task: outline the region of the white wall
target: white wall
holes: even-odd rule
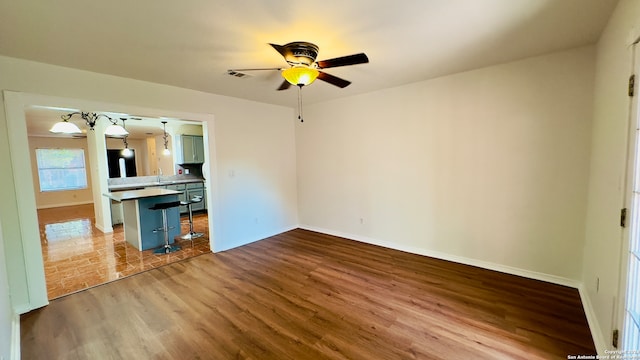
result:
[[[214,250],[219,251],[270,236],[295,227],[297,223],[297,209],[294,124],[293,109],[220,96],[179,88],[4,57],[0,57],[0,89],[72,99],[78,99],[118,105],[112,110],[126,112],[126,108],[137,107],[200,114],[213,114],[216,120],[205,123],[208,151],[214,159],[205,171],[211,178],[213,188],[208,191],[214,198],[210,210],[214,225],[211,231],[214,238]],[[29,304],[28,268],[25,259],[24,242],[40,242],[35,238],[24,238],[20,220],[37,229],[37,218],[20,219],[18,208],[33,206],[17,198],[8,139],[16,134],[9,134],[4,104],[0,104],[0,174],[0,218],[4,225],[2,231],[5,241],[6,256],[13,306],[23,311]]]
[[[622,326],[615,321],[620,283],[620,262],[622,239],[622,231],[619,225],[619,212],[624,202],[624,186],[629,99],[626,93],[628,77],[631,73],[631,33],[639,34],[637,30],[640,26],[640,2],[636,0],[620,0],[601,37],[597,47],[592,152],[587,215],[583,273],[582,277],[586,291],[588,306],[592,311],[596,322],[592,326],[598,347],[602,354],[604,347],[610,348],[612,329]],[[599,290],[596,289],[596,284],[599,277]]]
[[[404,86],[305,107],[305,122],[296,126],[297,136],[299,207],[300,222],[305,227],[408,251],[436,256],[576,286],[581,274],[592,109],[594,48],[586,47],[477,70]]]

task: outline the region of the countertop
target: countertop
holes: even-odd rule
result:
[[[117,191],[137,189],[153,187],[158,187],[162,186],[183,184],[192,183],[202,183],[204,179],[183,179],[181,180],[165,180],[149,182],[141,182],[121,184],[116,184],[108,186],[109,191]]]
[[[109,198],[120,202],[130,200],[134,200],[142,198],[153,197],[167,195],[181,194],[181,191],[169,190],[161,188],[146,188],[148,189],[134,190],[113,192],[102,194]]]

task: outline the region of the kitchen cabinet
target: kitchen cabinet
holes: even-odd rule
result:
[[[181,192],[178,196],[178,200],[184,203],[187,199],[186,189],[186,185],[184,184],[177,184],[175,185],[168,185],[164,187],[168,190],[182,191]],[[188,211],[188,209],[186,205],[182,205],[178,207],[181,214],[189,212]]]
[[[123,224],[124,220],[123,216],[123,212],[122,203],[114,200],[111,200],[111,211],[112,225],[114,225]]]
[[[191,183],[187,185],[186,189],[187,195],[187,199],[191,199],[195,196],[202,196],[202,201],[197,203],[193,203],[191,206],[193,212],[207,209],[206,208],[206,201],[205,192],[204,188],[203,183]]]
[[[182,164],[199,163],[204,163],[204,145],[202,136],[190,135],[181,135],[181,142],[182,158],[180,159]]]
[[[201,202],[192,204],[192,211],[198,211],[206,209],[206,205],[204,185],[202,182],[198,182],[194,183],[179,184],[171,185],[167,185],[165,188],[169,190],[174,190],[183,192],[179,196],[179,201],[188,201],[195,196],[202,196],[203,200]],[[188,214],[188,206],[180,206],[179,208],[181,214]]]

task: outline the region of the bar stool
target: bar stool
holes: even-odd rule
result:
[[[161,254],[166,254],[180,250],[180,247],[169,244],[169,230],[167,214],[167,209],[180,206],[180,201],[171,201],[173,202],[158,203],[149,208],[151,210],[162,210],[162,227],[157,229],[153,230],[154,233],[162,231],[164,235],[164,245],[161,247],[154,250],[154,253]]]
[[[185,205],[188,207],[189,221],[189,233],[181,236],[180,238],[184,240],[192,240],[201,237],[205,234],[201,233],[194,232],[193,225],[192,204],[202,202],[202,196],[197,195],[187,201],[180,202],[180,205]]]

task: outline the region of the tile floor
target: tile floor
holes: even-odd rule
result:
[[[114,233],[104,234],[94,226],[93,204],[82,205],[38,210],[38,216],[48,295],[50,300],[108,282],[187,258],[210,252],[207,219],[206,214],[194,214],[194,231],[206,233],[204,236],[191,241],[179,240],[178,244],[182,247],[181,251],[165,255],[154,254],[153,250],[139,251],[125,241],[122,225],[114,226]],[[188,217],[181,217],[182,233],[188,232]]]

